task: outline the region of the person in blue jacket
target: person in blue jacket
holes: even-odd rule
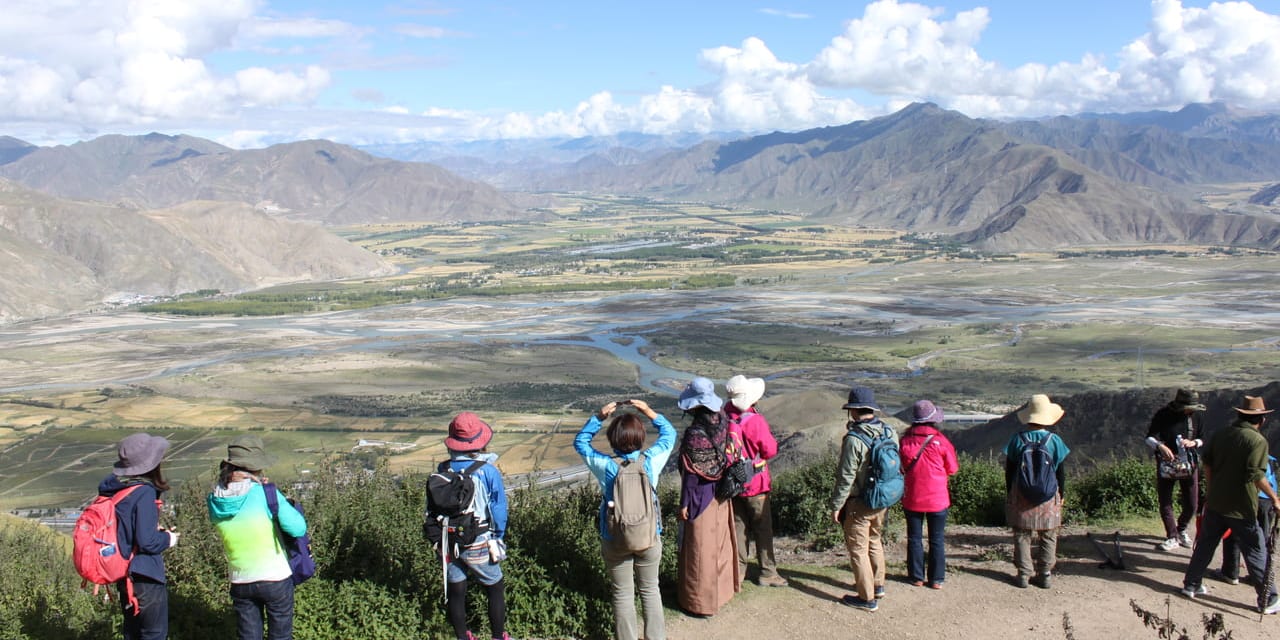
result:
[[[291,640],[294,616],[294,582],[287,552],[280,542],[277,529],[294,537],[301,537],[307,530],[306,520],[282,495],[278,497],[278,521],[271,515],[264,486],[268,481],[263,471],[276,460],[265,452],[262,439],[256,435],[246,434],[235,438],[227,447],[228,457],[221,462],[218,481],[207,497],[207,507],[212,522],[222,541],[227,560],[230,594],[237,621],[238,640],[263,640],[265,628],[267,640]]]
[[[98,487],[98,495],[110,497],[134,486],[139,486],[116,505],[118,546],[120,553],[130,558],[129,577],[116,583],[123,612],[123,637],[127,640],[164,640],[168,635],[168,599],[165,565],[162,553],[178,543],[179,533],[160,527],[160,496],[170,488],[161,469],[161,461],[170,444],[165,438],[138,432],[125,438],[118,445],[118,461],[114,464],[112,474],[103,480]]]
[[[481,532],[474,542],[463,549],[459,557],[450,559],[447,569],[447,616],[459,640],[475,640],[476,636],[467,629],[466,594],[469,574],[486,588],[491,636],[494,640],[510,640],[505,628],[506,613],[504,577],[500,563],[506,558],[505,536],[508,520],[508,504],[501,472],[495,465],[498,455],[487,451],[487,446],[493,436],[493,429],[473,412],[462,412],[453,418],[448,427],[449,434],[444,443],[450,454],[450,459],[440,465],[439,470],[449,469],[461,473],[477,460],[486,462],[470,476],[476,487],[472,505],[476,514],[487,520],[488,530]]]
[[[619,467],[615,457],[632,462],[644,456],[644,469],[656,493],[659,476],[674,448],[676,437],[675,429],[666,417],[653,411],[644,401],[632,399],[622,403],[610,402],[589,418],[575,438],[573,445],[602,490],[599,520],[603,558],[610,577],[616,636],[617,640],[638,640],[639,634],[635,605],[635,594],[637,583],[644,614],[644,638],[651,640],[665,640],[665,623],[659,586],[659,569],[662,553],[660,540],[642,552],[631,553],[615,548],[608,531],[606,513]],[[620,404],[632,407],[648,418],[658,433],[656,442],[644,449],[646,427],[634,412],[621,412],[614,417],[606,433],[613,455],[604,453],[592,447],[592,440],[602,428],[602,421],[615,413]],[[659,517],[656,534],[661,535],[661,521]]]

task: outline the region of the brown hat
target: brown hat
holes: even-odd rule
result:
[[[1263,399],[1259,397],[1245,395],[1243,406],[1234,408],[1236,412],[1245,415],[1265,415],[1273,412],[1273,410],[1266,409]]]
[[[483,450],[493,436],[492,428],[475,414],[470,412],[462,412],[453,418],[448,427],[449,436],[444,441],[445,446],[452,451],[461,452],[469,452]]]

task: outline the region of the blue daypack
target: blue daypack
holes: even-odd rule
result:
[[[292,574],[291,578],[294,585],[299,585],[315,575],[316,571],[316,565],[311,550],[310,536],[306,534],[299,537],[294,537],[286,533],[280,528],[278,516],[280,495],[274,483],[268,483],[263,486],[269,510],[271,514],[281,541],[282,545],[286,551]],[[287,498],[289,504],[295,508],[300,514],[305,516],[301,505],[294,500]]]
[[[1043,504],[1055,496],[1059,490],[1054,463],[1047,447],[1048,441],[1054,437],[1052,433],[1039,440],[1031,440],[1024,431],[1019,434],[1022,450],[1020,465],[1016,478],[1017,489],[1027,501],[1035,505]]]
[[[859,497],[870,509],[884,509],[892,506],[902,499],[904,492],[904,479],[898,445],[893,439],[892,429],[887,425],[882,425],[884,431],[873,440],[861,432],[851,431],[847,434],[856,437],[869,447],[868,460],[870,469]]]

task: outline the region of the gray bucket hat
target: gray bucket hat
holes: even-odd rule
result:
[[[275,457],[265,453],[262,439],[255,435],[247,434],[236,437],[227,447],[228,455],[225,462],[234,466],[253,471],[260,471],[272,465],[276,461]]]
[[[122,477],[141,475],[151,471],[159,465],[170,444],[168,440],[160,436],[154,436],[144,433],[137,433],[124,438],[118,445],[118,460],[113,466],[113,474]]]

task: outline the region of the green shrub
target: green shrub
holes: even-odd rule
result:
[[[1067,508],[1066,519],[1070,522],[1081,523],[1099,519],[1115,519],[1137,516],[1150,516],[1158,513],[1158,500],[1155,485],[1155,471],[1153,463],[1145,458],[1129,457],[1100,465],[1082,477],[1067,482]]]
[[[0,640],[40,640],[48,638],[65,638],[71,640],[103,640],[113,637],[113,624],[119,616],[118,604],[114,600],[108,605],[89,590],[80,588],[81,579],[74,569],[69,556],[70,540],[31,522],[0,516],[0,579]]]
[[[843,537],[839,527],[832,521],[830,501],[835,479],[837,461],[836,456],[832,453],[807,466],[792,469],[779,474],[773,481],[771,496],[771,507],[775,524],[775,532],[780,535],[799,537],[813,544],[815,548],[820,550],[832,548],[842,544]]]
[[[1005,522],[1004,508],[1006,491],[1003,467],[994,461],[961,454],[959,460],[959,471],[949,479],[951,505],[948,517],[950,523],[966,525],[991,526],[1003,526]]]

